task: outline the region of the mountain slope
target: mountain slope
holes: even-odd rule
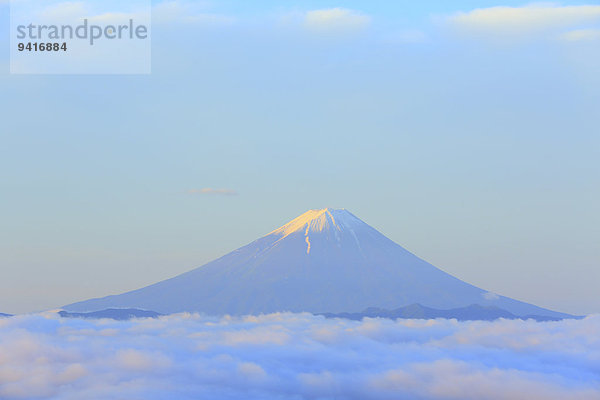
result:
[[[517,315],[531,314],[558,317],[566,315],[500,296],[491,296],[485,291],[462,281],[440,270],[412,254],[345,210],[322,209],[309,211],[267,235],[208,264],[183,274],[147,287],[118,295],[76,303],[63,307],[69,311],[94,311],[110,308],[136,308],[153,310],[162,313],[196,311],[211,314],[252,314],[282,311],[325,313],[356,312],[371,307],[393,309],[415,303],[438,309],[460,308],[475,304],[498,307]]]

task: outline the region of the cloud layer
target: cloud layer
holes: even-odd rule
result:
[[[465,33],[482,37],[494,37],[498,38],[515,37],[528,37],[542,35],[554,36],[558,34],[567,34],[572,30],[580,29],[591,24],[594,25],[600,23],[600,5],[559,6],[555,4],[541,3],[518,7],[510,7],[502,6],[477,9],[467,12],[457,13],[447,18],[451,26]]]
[[[363,321],[329,320],[307,314],[275,314],[257,317],[219,319],[187,314],[152,319],[123,322],[61,319],[48,314],[0,319],[0,399],[38,398],[43,399],[169,399],[310,399],[329,398],[352,399],[519,399],[523,398],[600,400],[600,316],[551,323],[511,320],[460,323],[453,320],[392,320],[367,319]]]

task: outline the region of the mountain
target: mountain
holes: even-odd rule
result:
[[[0,313],[0,318],[4,318],[13,317],[11,316],[13,315],[9,314]]]
[[[436,309],[447,309],[465,307],[474,304],[501,308],[517,316],[532,315],[563,317],[570,316],[505,297],[496,295],[461,281],[412,254],[346,210],[322,209],[309,211],[263,237],[216,260],[173,278],[127,293],[89,300],[65,306],[65,310],[73,312],[86,312],[114,308],[135,308],[153,310],[166,314],[187,311],[217,315],[230,314],[234,315],[268,313],[282,311],[324,313],[357,312],[369,307],[393,309],[416,303]]]
[[[162,314],[152,311],[133,309],[106,309],[106,310],[84,313],[79,313],[63,311],[59,311],[58,313],[61,317],[66,318],[102,319],[104,318],[118,320],[128,320],[136,318],[156,318],[162,315]]]
[[[537,321],[554,321],[562,319],[557,317],[533,315],[517,316],[507,311],[497,307],[491,306],[483,306],[475,304],[466,307],[444,310],[436,309],[417,304],[413,304],[408,306],[399,308],[394,310],[388,310],[376,308],[369,308],[359,313],[327,313],[319,314],[329,318],[341,318],[355,320],[361,320],[366,317],[371,318],[406,319],[434,319],[439,318],[452,319],[456,319],[460,321],[481,320],[492,321],[500,318],[509,319],[533,319]]]

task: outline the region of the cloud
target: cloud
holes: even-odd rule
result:
[[[122,349],[124,350],[119,350],[115,356],[115,365],[122,370],[144,372],[155,370],[159,368],[163,369],[171,365],[171,360],[163,354],[137,350],[135,349]]]
[[[205,1],[193,1],[175,0],[173,1],[163,1],[153,6],[153,23],[161,24],[184,23],[210,27],[227,26],[232,25],[235,21],[235,17],[209,12],[210,4]]]
[[[211,195],[215,195],[234,196],[238,195],[237,191],[230,189],[219,189],[207,188],[204,188],[200,189],[192,189],[187,192],[191,194]]]
[[[116,24],[126,22],[130,19],[133,19],[139,23],[143,22],[148,24],[151,14],[151,8],[149,4],[140,4],[139,2],[105,3],[98,2],[94,3],[79,1],[47,1],[43,2],[32,0],[21,0],[14,4],[11,10],[11,14],[15,17],[21,20],[25,19],[29,22],[29,19],[37,20],[39,24],[81,24],[84,18],[91,21]]]
[[[561,34],[559,38],[567,42],[574,42],[589,41],[600,40],[600,29],[577,29],[579,30],[574,30]]]
[[[362,31],[370,25],[371,21],[371,17],[350,9],[338,8],[333,8],[329,9],[324,9],[308,11],[304,14],[303,25],[307,30],[318,33],[346,33]]]
[[[500,297],[495,293],[491,292],[487,292],[483,294],[484,299],[492,301],[494,300],[498,300]]]
[[[532,321],[511,320],[460,322],[453,320],[402,320],[366,319],[362,321],[327,319],[306,314],[283,313],[248,317],[210,317],[188,314],[129,321],[58,319],[53,313],[0,319],[0,399],[115,399],[119,398],[238,399],[254,398],[269,399],[304,398],[462,400],[509,400],[527,397],[542,400],[566,399],[595,400],[600,399],[600,316],[591,316],[586,319],[539,323]]]
[[[371,380],[371,384],[374,389],[391,397],[396,393],[405,393],[427,399],[455,399],[468,400],[491,399],[521,399],[531,394],[537,399],[593,399],[599,394],[593,390],[584,389],[575,390],[548,382],[548,377],[536,372],[516,370],[490,369],[482,368],[474,363],[451,360],[437,360],[437,361],[413,364],[409,367],[388,372]]]
[[[446,22],[452,27],[463,33],[480,37],[490,37],[501,39],[518,37],[522,38],[543,35],[553,35],[571,29],[600,22],[600,5],[561,6],[553,4],[542,3],[516,7],[508,7],[502,6],[477,9],[467,12],[460,12],[446,18]]]

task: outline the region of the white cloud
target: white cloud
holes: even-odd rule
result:
[[[390,371],[372,379],[370,383],[375,390],[387,394],[391,397],[396,393],[407,393],[418,398],[435,399],[457,399],[466,400],[495,399],[516,400],[531,396],[536,399],[554,400],[571,399],[595,399],[598,395],[598,391],[587,389],[571,389],[549,381],[547,375],[541,373],[521,370],[486,368],[476,363],[452,360],[437,360],[432,362],[416,363],[406,368]]]
[[[446,22],[461,32],[472,35],[502,39],[508,37],[529,37],[537,35],[551,34],[574,28],[578,28],[583,25],[596,23],[600,21],[600,5],[561,6],[554,4],[540,3],[517,7],[507,7],[503,6],[477,9],[467,12],[460,12],[446,18]]]
[[[115,365],[122,370],[144,372],[154,371],[158,369],[163,369],[169,367],[171,364],[171,360],[166,356],[160,353],[155,353],[146,351],[142,351],[134,349],[123,349],[118,351],[115,357]]]
[[[203,188],[199,189],[192,189],[187,192],[191,194],[212,195],[217,195],[234,196],[238,194],[235,190],[222,188],[220,189],[206,188]]]
[[[541,323],[517,320],[458,322],[454,320],[401,320],[367,319],[363,321],[329,320],[307,314],[273,314],[260,316],[215,318],[191,314],[183,314],[154,319],[128,321],[59,319],[50,313],[0,319],[0,397],[4,400],[34,398],[43,399],[95,399],[140,398],[152,400],[168,398],[189,399],[244,399],[249,398],[274,399],[303,398],[463,400],[511,400],[525,397],[543,400],[565,399],[596,400],[600,399],[600,315],[584,319]]]
[[[371,17],[350,9],[338,8],[332,8],[330,9],[311,10],[305,13],[303,23],[305,28],[313,32],[322,33],[342,33],[355,32],[363,30],[369,26],[371,22]]]

